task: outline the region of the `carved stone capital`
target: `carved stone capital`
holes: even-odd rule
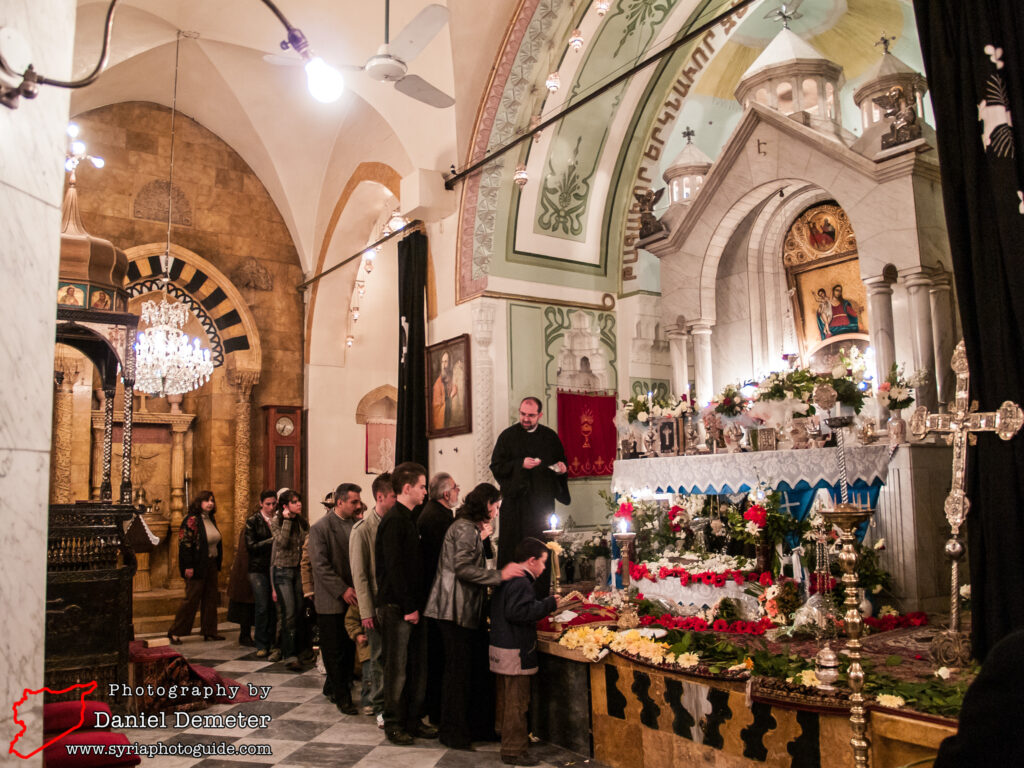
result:
[[[473,338],[480,347],[489,347],[493,339],[493,330],[497,306],[496,302],[485,299],[479,299],[472,304],[473,326]]]
[[[260,370],[242,369],[231,367],[228,370],[228,380],[238,393],[240,399],[248,400],[251,396],[253,387],[259,382],[260,376]]]

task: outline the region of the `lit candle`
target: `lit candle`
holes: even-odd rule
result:
[[[652,391],[648,391],[647,395],[648,405],[650,408],[653,404],[653,393]]]
[[[626,519],[622,518],[619,522],[619,533],[627,533],[627,523]]]
[[[549,519],[549,525],[551,530],[557,530],[559,521],[557,515],[552,514]]]

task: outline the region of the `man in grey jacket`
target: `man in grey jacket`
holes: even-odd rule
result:
[[[344,617],[349,606],[357,603],[349,557],[349,542],[355,515],[361,507],[360,487],[351,483],[341,483],[334,493],[334,508],[309,529],[308,548],[314,584],[314,604],[317,611],[321,651],[327,676],[327,682],[324,691],[343,714],[356,715],[358,711],[352,701],[351,694],[355,647],[344,626]]]
[[[383,726],[383,691],[382,640],[379,629],[375,622],[377,589],[375,571],[375,544],[377,530],[380,520],[394,505],[396,498],[389,473],[382,473],[374,481],[371,488],[375,501],[375,508],[353,527],[349,545],[349,551],[353,582],[357,594],[359,612],[370,650],[370,659],[363,664],[363,694],[361,703],[365,713],[377,716],[379,725]]]

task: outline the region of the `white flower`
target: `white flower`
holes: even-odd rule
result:
[[[760,529],[758,525],[752,520],[746,522],[745,528],[746,532],[752,536],[756,536],[760,534]]]
[[[844,378],[847,374],[847,369],[846,365],[840,362],[835,365],[831,372],[832,377],[837,379]]]
[[[651,412],[653,416],[663,416],[663,411],[662,407],[658,405],[654,405]]]
[[[724,535],[725,531],[725,524],[721,520],[716,518],[710,522],[710,527],[712,534],[716,536],[720,536]]]
[[[890,389],[889,397],[891,401],[896,402],[908,399],[911,397],[910,390],[906,387],[897,386]]]
[[[686,668],[696,666],[699,662],[699,657],[696,653],[688,652],[679,655],[676,659],[676,665]]]
[[[971,598],[971,584],[965,584],[960,587],[959,593],[961,597],[966,600]]]
[[[880,550],[884,549],[885,545],[885,541],[884,536],[874,543],[873,548],[876,550]]]
[[[648,420],[648,414],[645,412],[640,412],[637,416],[637,420],[645,424]]]
[[[948,667],[943,666],[936,670],[934,674],[938,677],[944,680],[948,680],[950,678],[951,672]]]
[[[900,696],[888,694],[881,694],[876,697],[876,701],[882,706],[884,707],[897,709],[905,706],[905,700]]]
[[[820,684],[820,680],[812,669],[808,669],[803,671],[792,677],[787,678],[787,683],[793,683],[809,687],[816,687]]]
[[[899,612],[891,605],[885,605],[880,609],[879,614],[880,617],[889,616],[898,616]]]

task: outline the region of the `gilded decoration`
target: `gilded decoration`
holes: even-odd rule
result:
[[[807,210],[794,221],[786,238],[784,246],[784,263],[787,268],[812,264],[813,262],[850,254],[855,255],[857,251],[856,239],[845,211],[836,204],[822,204]]]

